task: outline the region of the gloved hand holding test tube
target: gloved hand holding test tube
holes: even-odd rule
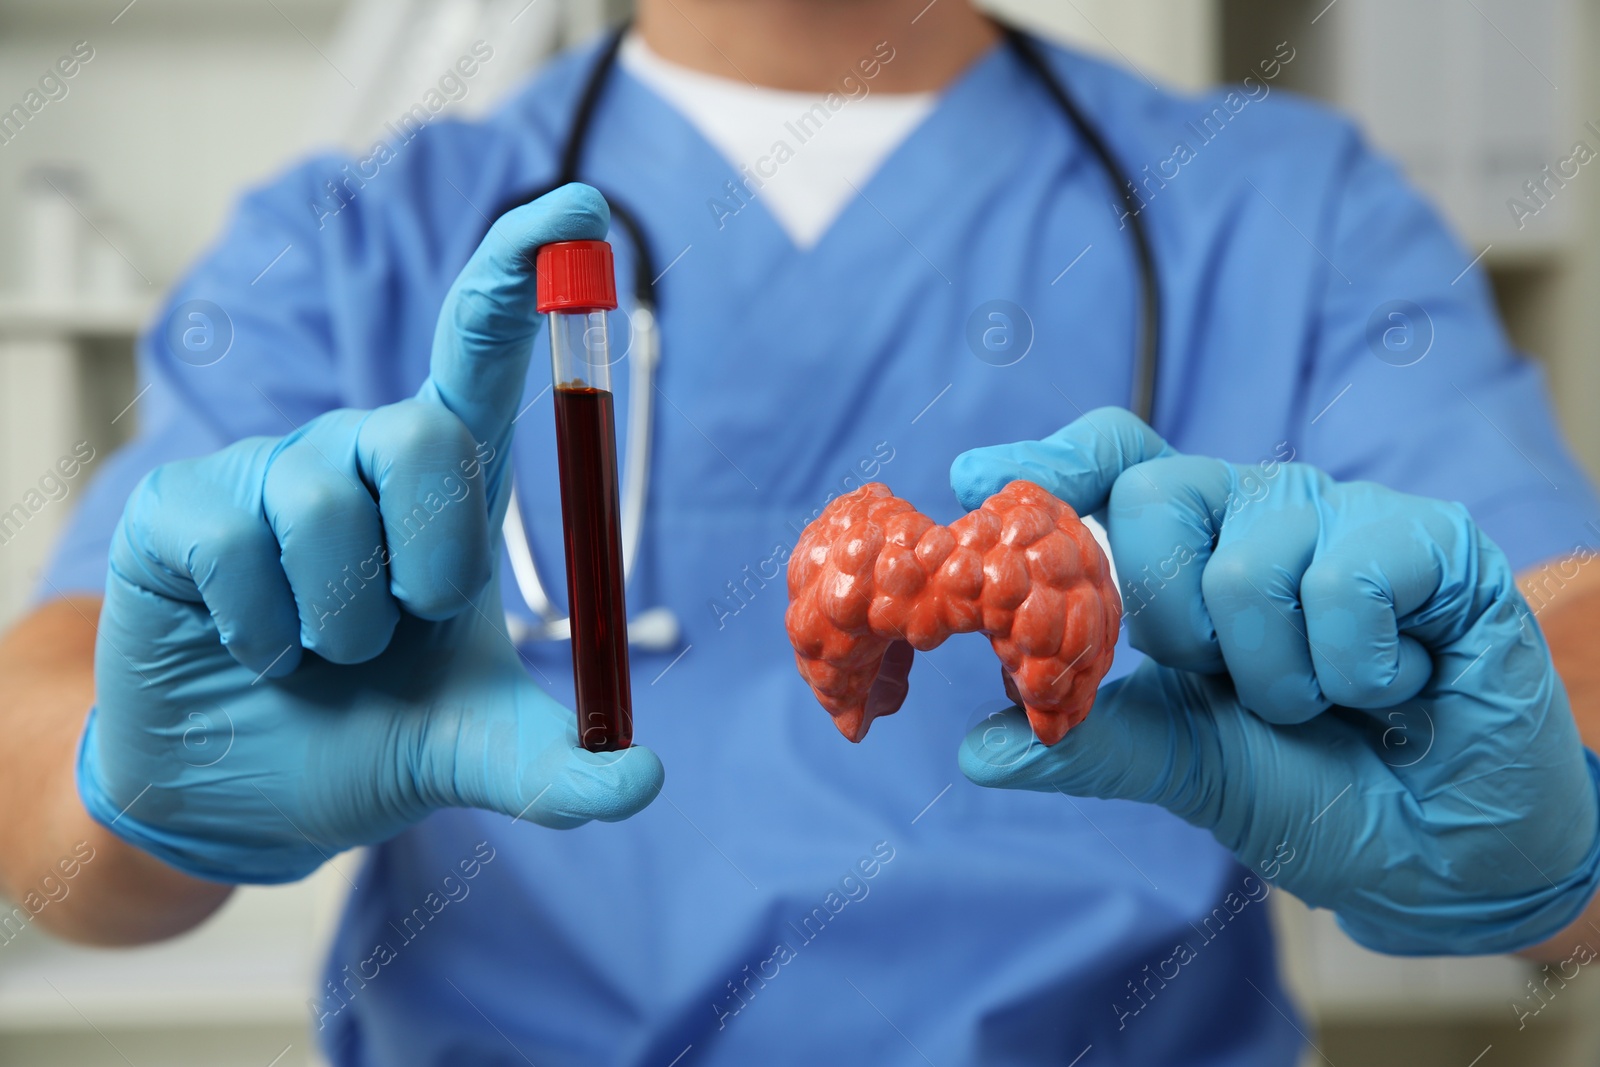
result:
[[[499,625],[500,522],[510,497],[510,444],[548,294],[529,268],[566,243],[606,249],[608,207],[592,188],[571,184],[502,217],[462,271],[440,307],[429,376],[415,397],[371,410],[340,409],[315,417],[284,438],[247,438],[216,453],[159,467],[135,489],[115,537],[97,655],[95,704],[81,739],[77,780],[84,807],[115,834],[187,874],[218,882],[280,883],[302,878],[345,848],[388,840],[440,808],[474,807],[555,829],[623,819],[651,803],[664,782],[662,763],[623,731],[592,728],[627,712],[627,665],[619,650],[601,679],[621,700],[596,699],[583,670],[602,630],[589,618],[593,578],[573,582],[582,743],[572,711],[540,690]],[[623,641],[610,397],[603,360],[606,289],[583,310],[573,291],[553,290],[558,416],[590,431],[560,455],[593,480],[581,481],[608,537],[599,554],[568,551],[577,573],[614,575],[616,637]],[[373,544],[386,544],[383,578],[355,591],[333,612],[322,606],[347,561],[370,558]],[[386,538],[432,494],[442,499],[453,485],[462,490],[410,539]]]

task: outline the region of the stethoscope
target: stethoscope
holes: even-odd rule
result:
[[[625,581],[634,573],[647,500],[655,381],[660,359],[654,260],[638,217],[603,189],[613,220],[634,249],[633,308],[629,315],[632,339],[628,350],[630,403],[622,469],[621,534]],[[1140,329],[1129,409],[1152,423],[1159,366],[1161,293],[1154,257],[1133,184],[1098,131],[1045,60],[1036,43],[1021,30],[1001,24],[1008,47],[1034,75],[1095,158],[1123,201],[1141,289]],[[535,621],[507,617],[514,642],[570,640],[570,620],[557,610],[543,584],[513,486],[504,522],[505,541],[515,582]],[[616,29],[597,57],[580,94],[562,151],[556,180],[548,186],[512,198],[498,208],[495,217],[577,179],[597,104],[612,73],[628,26]],[[680,629],[676,615],[667,607],[655,607],[628,620],[629,644],[646,651],[666,651],[678,645]]]

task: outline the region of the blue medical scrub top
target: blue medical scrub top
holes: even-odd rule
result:
[[[1106,177],[1029,73],[1002,47],[964,72],[813,248],[798,251],[755,197],[731,195],[740,175],[674,109],[622,72],[601,101],[582,173],[639,214],[659,265],[663,347],[648,512],[631,607],[669,606],[683,621],[679,648],[632,654],[637,732],[669,769],[664,795],[627,823],[559,832],[472,811],[442,812],[371,852],[309,1012],[337,1064],[653,1065],[1289,1064],[1303,1041],[1274,964],[1264,886],[1203,833],[1150,806],[978,789],[957,772],[958,739],[1004,700],[988,642],[962,638],[918,659],[907,706],[857,747],[844,742],[796,674],[783,627],[783,563],[801,528],[834,495],[876,478],[943,522],[958,515],[946,478],[951,458],[971,446],[1039,436],[1130,393],[1139,290],[1120,208]],[[1596,500],[1557,436],[1536,368],[1510,350],[1483,274],[1411,188],[1339,118],[1274,90],[1177,96],[1080,55],[1052,48],[1048,54],[1138,181],[1165,296],[1158,427],[1180,449],[1247,463],[1292,454],[1334,474],[1461,502],[1520,567],[1592,542]],[[382,405],[413,394],[425,376],[437,309],[498,204],[548,182],[592,48],[553,63],[487,122],[439,121],[374,157],[314,159],[251,194],[141,344],[141,436],[103,468],[67,534],[40,594],[102,589],[108,536],[134,481],[152,466],[255,434],[280,435],[326,409]],[[515,440],[517,481],[544,574],[561,597],[564,574],[545,347],[538,347]],[[189,300],[211,301],[232,321],[231,349],[208,367],[177,358],[164,324]],[[550,643],[526,652],[536,678],[570,701],[569,647]]]

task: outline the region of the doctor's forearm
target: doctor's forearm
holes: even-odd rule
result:
[[[99,599],[82,597],[52,602],[34,611],[0,640],[0,763],[0,896],[0,947],[23,934],[33,922],[74,940],[106,944],[126,944],[162,939],[189,929],[218,908],[232,887],[196,880],[178,872],[120,840],[91,819],[79,800],[74,775],[76,743],[94,696],[93,657]]]
[[[1584,745],[1600,753],[1600,640],[1600,568],[1581,568],[1575,558],[1553,562],[1520,576],[1519,584],[1549,644],[1554,664],[1562,678]],[[1577,952],[1600,952],[1600,896],[1595,897],[1583,915],[1558,936],[1521,954],[1541,962],[1562,962]]]

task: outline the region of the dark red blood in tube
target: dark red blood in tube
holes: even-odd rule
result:
[[[587,387],[558,387],[554,391],[579,738],[589,751],[613,751],[630,747],[633,729],[620,530],[620,515],[613,400],[611,392]]]

